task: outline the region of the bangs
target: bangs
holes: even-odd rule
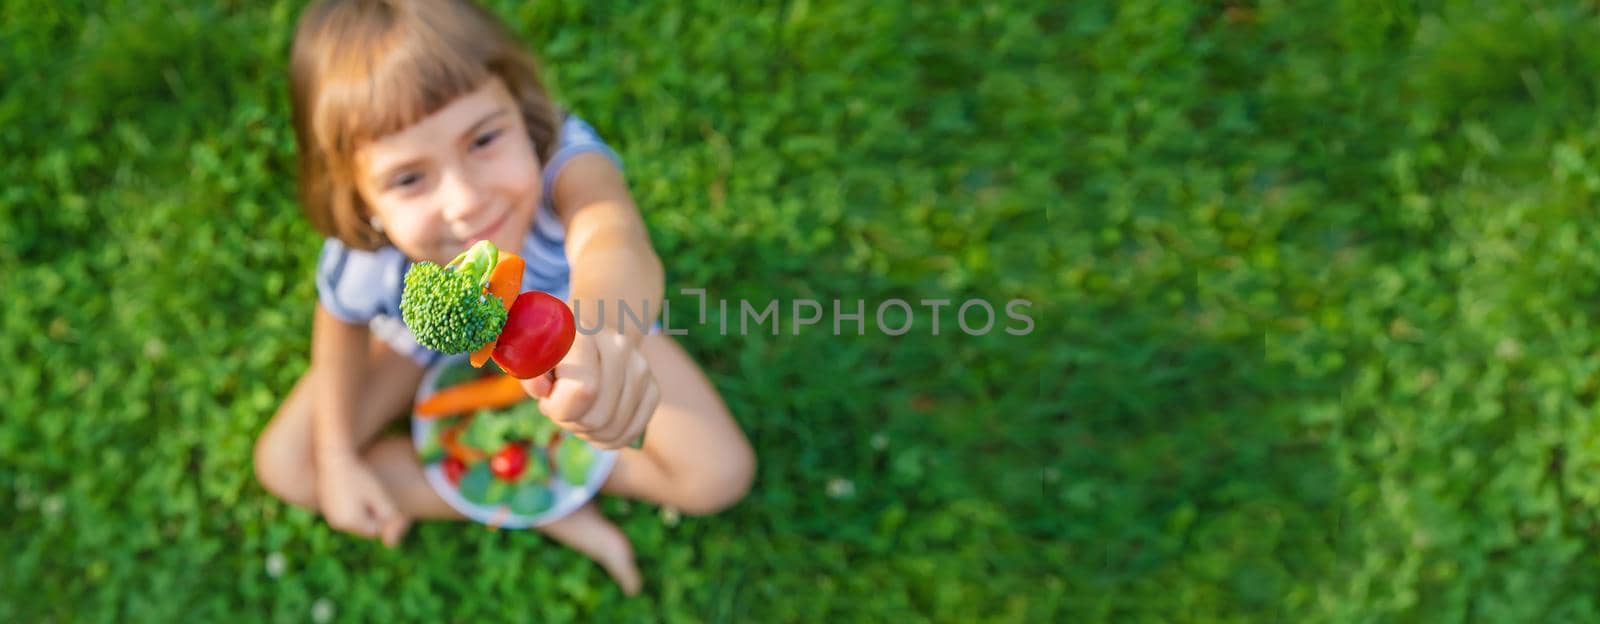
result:
[[[401,130],[442,109],[453,100],[478,88],[491,78],[492,50],[482,38],[456,37],[435,27],[430,29],[416,28],[426,16],[389,13],[386,20],[365,23],[363,28],[344,28],[341,37],[330,37],[314,102],[309,102],[311,127],[320,151],[336,162],[347,159],[364,143]]]

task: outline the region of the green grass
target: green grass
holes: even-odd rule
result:
[[[0,378],[0,620],[305,621],[322,598],[340,619],[610,621],[1593,621],[1600,616],[1600,352],[1594,203],[1600,188],[1600,19],[1592,2],[1263,3],[1234,6],[1195,2],[811,3],[726,10],[721,3],[494,3],[543,58],[556,93],[618,147],[674,289],[703,286],[713,299],[867,301],[868,335],[831,337],[831,315],[802,334],[726,336],[694,327],[685,344],[702,361],[756,445],[762,466],[754,492],[729,513],[669,523],[654,506],[610,500],[603,505],[636,543],[647,591],[626,601],[592,563],[536,535],[449,524],[419,525],[398,552],[346,536],[266,495],[251,475],[251,442],[306,364],[317,236],[297,213],[283,64],[296,8],[289,3],[0,3],[0,355],[11,365]],[[872,330],[871,309],[888,299],[1033,300],[1033,334],[964,336],[946,307],[936,337],[921,306],[914,331],[896,338]],[[675,320],[696,301],[674,296]]]

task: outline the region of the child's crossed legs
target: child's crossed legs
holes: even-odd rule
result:
[[[748,489],[754,470],[753,452],[712,386],[684,350],[665,335],[644,336],[640,347],[655,374],[662,395],[641,449],[623,449],[603,491],[669,505],[694,514],[714,513],[736,502]],[[363,458],[390,494],[399,511],[408,518],[463,519],[427,483],[409,437],[392,435],[367,445],[392,419],[408,413],[424,369],[376,339],[369,349],[369,374],[351,426],[352,437],[365,445]],[[307,374],[298,382],[258,440],[255,453],[256,472],[264,487],[289,503],[316,510],[315,471],[311,443],[313,394],[308,388],[315,376]],[[639,580],[628,541],[591,503],[539,530],[595,559],[630,593],[637,591]]]

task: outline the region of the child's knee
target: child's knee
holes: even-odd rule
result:
[[[314,470],[310,464],[306,444],[295,445],[295,441],[283,439],[283,435],[273,427],[269,426],[256,442],[253,455],[254,470],[258,481],[265,490],[288,503],[311,509],[315,508],[314,481]]]
[[[742,446],[729,452],[711,467],[697,473],[695,478],[688,479],[682,485],[688,490],[680,506],[682,512],[692,515],[706,515],[718,513],[732,507],[746,496],[753,483],[756,466],[754,452],[747,446]]]

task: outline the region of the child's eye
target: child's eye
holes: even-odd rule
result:
[[[473,141],[472,146],[474,149],[487,146],[494,142],[501,134],[501,130],[494,130],[496,131],[487,132],[479,136]]]
[[[420,182],[422,178],[420,174],[413,172],[409,172],[400,175],[393,178],[390,184],[391,188],[409,188]]]

